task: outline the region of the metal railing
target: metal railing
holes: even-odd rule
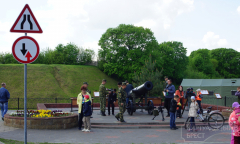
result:
[[[27,98],[27,109],[37,109],[37,103],[71,103],[71,99],[69,98]],[[20,109],[24,109],[24,98],[10,98],[8,101],[8,109],[14,109],[18,110]]]
[[[223,106],[231,107],[233,102],[237,102],[238,101],[238,97],[234,96],[225,96],[221,98],[223,99],[216,99],[216,97],[214,96],[206,96],[202,99],[202,103],[207,104],[209,104]],[[27,101],[27,109],[37,109],[37,103],[67,103],[71,104],[71,99],[69,98],[28,98]],[[18,110],[20,109],[24,109],[24,98],[10,98],[8,102],[8,109],[14,109]]]
[[[222,106],[232,107],[232,103],[234,102],[238,102],[238,97],[234,96],[225,96],[221,98],[223,99],[218,99],[214,96],[204,96],[202,100],[202,103],[207,104],[217,105]]]

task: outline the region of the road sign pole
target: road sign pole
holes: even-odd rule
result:
[[[27,64],[24,64],[24,144],[27,144]],[[25,36],[27,36],[27,33],[25,33]]]
[[[27,144],[27,64],[31,63],[35,61],[39,55],[40,50],[38,44],[36,40],[32,38],[27,36],[27,33],[43,33],[42,29],[41,28],[31,10],[28,4],[26,4],[15,22],[10,30],[10,32],[16,32],[25,33],[25,36],[23,36],[19,38],[13,43],[12,50],[13,57],[19,62],[24,64],[24,144]],[[26,22],[26,18],[27,16],[27,20]],[[24,24],[27,23],[27,25]],[[20,41],[23,40],[25,41]],[[34,43],[35,45],[32,44]]]

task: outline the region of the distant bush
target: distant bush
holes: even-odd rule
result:
[[[48,48],[44,50],[41,50],[41,51],[38,57],[33,63],[34,64],[58,64],[77,65],[83,65],[87,63],[92,62],[95,56],[95,54],[94,50],[88,49],[84,49],[83,47],[79,47],[76,45],[72,43],[70,43],[65,46],[63,44],[59,44],[56,48],[52,50],[53,49]],[[17,64],[20,63],[16,60],[15,59],[11,53],[0,53],[0,63],[3,64]]]

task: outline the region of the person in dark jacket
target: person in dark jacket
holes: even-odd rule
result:
[[[127,96],[126,101],[126,106],[128,106],[129,99],[130,95],[129,92],[133,89],[135,88],[131,85],[133,84],[129,84],[129,83],[126,79],[125,83],[126,81],[127,87],[125,88],[126,96]]]
[[[164,105],[167,110],[168,114],[166,117],[169,117],[170,115],[169,111],[170,107],[171,100],[173,99],[175,91],[175,87],[176,86],[172,85],[172,81],[170,78],[168,81],[168,84],[164,90],[164,92],[166,92],[165,100],[164,101]]]
[[[112,107],[112,115],[114,115],[114,109],[117,95],[116,94],[116,89],[114,89],[114,90],[110,92],[108,99],[108,115],[110,115],[110,104]]]
[[[90,132],[91,128],[90,118],[92,114],[91,103],[90,99],[89,101],[89,96],[87,95],[86,94],[84,98],[85,100],[85,101],[83,105],[83,114],[84,118],[83,116],[84,129],[81,131],[86,132]]]
[[[179,98],[179,97],[180,96],[176,95],[175,94],[174,99],[171,100],[170,107],[170,129],[173,130],[179,129],[176,127],[175,121],[176,117],[176,111],[177,107],[179,107],[177,102]]]
[[[237,93],[236,91],[235,96],[238,96],[238,102],[240,102],[240,87],[237,88]]]
[[[1,84],[2,87],[0,89],[0,105],[2,117],[3,122],[4,120],[4,115],[7,113],[8,109],[8,99],[10,99],[10,94],[6,88],[6,84],[4,83]]]

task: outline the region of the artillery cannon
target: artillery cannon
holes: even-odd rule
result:
[[[136,109],[144,109],[149,112],[147,113],[150,115],[154,114],[153,113],[154,107],[153,101],[151,100],[147,101],[147,95],[148,91],[152,90],[153,86],[152,82],[148,81],[145,82],[145,83],[133,89],[129,92],[130,98],[130,99],[127,105],[127,111],[129,115],[133,115],[133,112],[136,112]],[[140,102],[142,102],[144,97],[145,99],[145,105],[143,106],[140,105]],[[136,99],[139,98],[139,102],[136,103]]]

